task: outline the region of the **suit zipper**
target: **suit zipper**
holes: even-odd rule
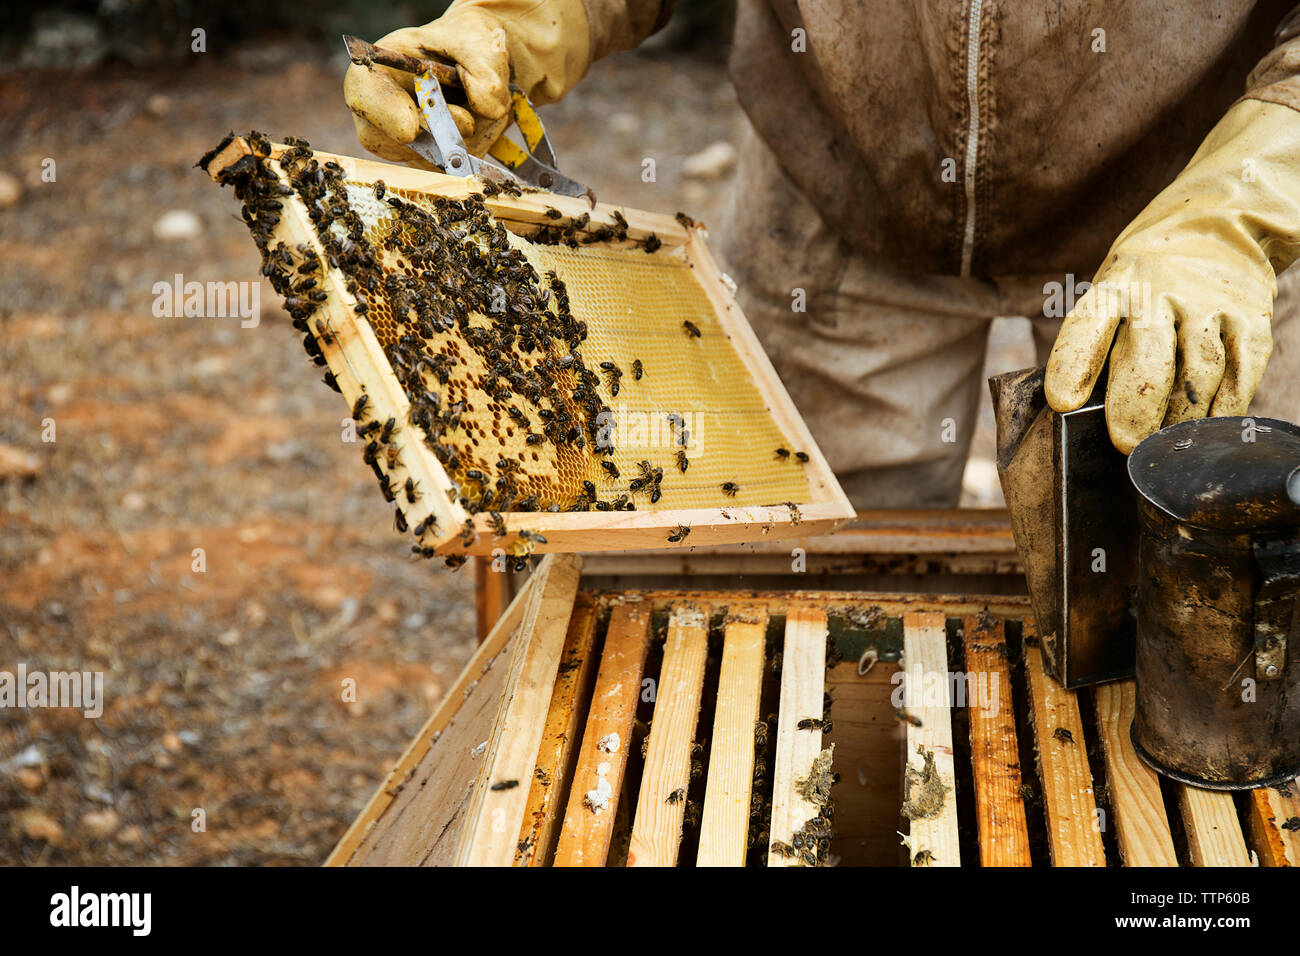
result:
[[[978,158],[980,116],[978,89],[978,75],[980,56],[980,40],[983,0],[971,0],[968,16],[968,35],[966,49],[966,91],[968,103],[968,123],[964,172],[965,208],[965,219],[961,258],[961,276],[970,276],[975,240],[976,218],[976,170]]]

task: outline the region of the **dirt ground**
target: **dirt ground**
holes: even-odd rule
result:
[[[308,362],[271,288],[263,283],[261,325],[242,329],[237,319],[156,318],[152,309],[156,281],[255,281],[260,261],[232,199],[192,166],[229,129],[303,136],[318,148],[352,154],[358,150],[341,96],[342,55],[266,43],[226,59],[206,55],[183,67],[74,74],[20,73],[0,77],[0,173],[16,178],[22,195],[0,214],[0,473],[0,598],[0,671],[102,670],[106,705],[100,720],[69,710],[0,709],[0,863],[319,864],[475,646],[472,577],[411,559],[368,472],[338,434],[344,407]],[[730,168],[724,160],[704,176],[684,177],[685,160],[715,143],[736,140],[741,118],[720,61],[681,54],[636,53],[604,61],[569,99],[543,112],[566,172],[629,205],[719,222]],[[640,180],[644,157],[658,161],[657,182]],[[346,681],[356,682],[356,702],[343,699]]]
[[[106,707],[100,720],[69,710],[0,709],[0,863],[318,864],[325,856],[473,650],[473,577],[412,559],[356,450],[340,441],[341,400],[319,381],[268,284],[261,288],[262,323],[246,330],[236,319],[155,318],[154,282],[256,280],[260,261],[231,197],[192,166],[230,128],[303,136],[318,148],[355,154],[357,148],[341,93],[342,58],[271,43],[233,58],[201,57],[192,66],[144,71],[113,67],[88,74],[19,73],[0,78],[0,171],[19,180],[22,198],[0,213],[0,456],[34,465],[35,477],[0,479],[0,671],[102,670]],[[682,180],[684,158],[734,134],[739,117],[720,63],[681,56],[632,54],[602,63],[578,94],[544,113],[566,171],[628,204],[669,212],[689,208],[706,222],[719,218],[727,178]],[[197,216],[197,234],[172,240],[154,234],[161,216],[176,209]],[[657,156],[658,183],[641,183],[641,159]],[[356,703],[343,700],[346,679],[356,681]],[[54,160],[55,182],[41,181],[46,158]],[[41,441],[49,419],[56,441]]]

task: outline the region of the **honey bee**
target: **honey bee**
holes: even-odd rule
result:
[[[734,481],[726,481],[721,486],[721,490],[727,495],[734,498],[740,490],[740,485]]]
[[[666,803],[669,805],[676,805],[681,803],[685,796],[685,788],[678,788],[671,792],[666,799]]]
[[[408,476],[406,480],[404,488],[407,499],[409,503],[414,503],[422,496],[418,490],[418,483],[413,478]]]
[[[463,525],[460,534],[461,541],[465,547],[469,547],[473,545],[477,538],[477,534],[472,517],[466,519]]]
[[[504,791],[516,788],[520,784],[517,779],[510,779],[497,781],[491,784],[490,789],[493,791]]]
[[[679,469],[683,474],[688,470],[689,460],[684,450],[680,449],[676,452],[676,458]]]
[[[800,463],[807,463],[809,460],[809,455],[805,452],[799,451],[794,453],[796,458]]]
[[[614,463],[604,458],[601,462],[601,467],[609,474],[611,478],[616,479],[620,478],[620,472]]]
[[[369,402],[369,395],[362,393],[353,404],[351,417],[356,421],[361,421]]]
[[[682,325],[688,336],[698,339],[701,338],[701,332],[697,326],[689,320],[685,320]]]
[[[633,374],[636,381],[640,381],[644,373],[643,362],[638,358],[633,360],[632,367]]]
[[[686,525],[679,525],[669,533],[667,540],[675,544],[682,541],[690,534],[690,527]]]
[[[780,447],[775,450],[775,457],[781,460],[788,460],[790,456],[791,452],[787,449],[783,447]]]
[[[765,747],[767,743],[769,729],[768,724],[764,721],[760,720],[755,722],[755,743],[757,747]]]
[[[386,192],[386,186],[383,180],[376,180],[373,185],[375,196],[377,200],[383,200]]]
[[[400,508],[395,508],[395,518],[394,522],[395,528],[399,533],[404,533],[409,529],[404,514]]]
[[[797,729],[804,730],[822,730],[827,729],[825,721],[814,718],[803,718],[797,722]]]
[[[509,531],[504,519],[500,513],[494,510],[489,512],[492,529],[495,537],[503,537],[508,535]]]

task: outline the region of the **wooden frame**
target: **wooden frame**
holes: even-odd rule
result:
[[[724,640],[700,834],[697,866],[744,866],[747,851],[747,833],[750,815],[755,757],[755,727],[759,717],[765,656],[766,611],[762,607],[743,607],[731,609],[724,626]]]
[[[1098,809],[1077,695],[1064,689],[1044,672],[1036,628],[1026,624],[1026,639],[1023,644],[1024,664],[1029,680],[1031,715],[1039,762],[1039,774],[1043,787],[1053,864],[1060,866],[1106,866],[1106,859],[1101,834],[1104,823]]]
[[[529,190],[517,198],[504,193],[485,199],[485,205],[508,229],[522,231],[551,223],[548,208],[570,217],[589,215],[591,227],[616,225],[615,212],[625,218],[629,242],[655,235],[662,245],[655,255],[678,256],[687,263],[713,306],[719,325],[756,385],[776,426],[810,458],[803,467],[812,500],[796,503],[797,514],[783,504],[647,511],[505,512],[508,534],[497,535],[490,514],[473,514],[440,492],[451,484],[443,466],[422,440],[406,440],[398,463],[388,471],[395,487],[412,477],[426,493],[405,512],[411,527],[433,515],[437,531],[424,535],[423,544],[441,554],[486,555],[518,546],[521,532],[541,534],[546,542],[528,541],[523,546],[539,552],[583,552],[710,545],[830,531],[853,516],[853,510],[707,250],[701,229],[687,228],[669,216],[599,204],[589,208],[586,200]],[[366,393],[379,421],[392,417],[418,435],[421,430],[407,421],[408,400],[369,322],[354,313],[355,301],[338,269],[325,269],[321,285],[329,295],[314,314],[324,320],[328,335],[318,335],[313,319],[310,330],[349,406]],[[459,200],[481,192],[480,181],[317,151],[317,160],[337,162],[348,180],[371,182],[382,179],[389,188],[413,190]],[[325,262],[324,253],[301,199],[294,195],[283,197],[283,214],[272,235],[292,247],[307,242]],[[252,149],[244,138],[235,138],[208,160],[204,169],[218,182],[251,161]],[[691,528],[689,541],[668,542],[668,533],[682,524]],[[274,145],[268,165],[284,180],[278,160],[288,147]],[[471,544],[461,538],[468,521],[476,533]]]
[[[1005,622],[990,615],[966,616],[963,621],[963,639],[968,688],[970,676],[986,675],[997,705],[991,714],[978,707],[970,708],[970,746],[981,866],[1029,866],[1031,860],[1013,707],[1011,666],[1005,638]]]
[[[1138,758],[1132,746],[1129,733],[1135,709],[1135,684],[1132,680],[1099,685],[1093,693],[1111,800],[1115,812],[1117,837],[1124,864],[1131,866],[1178,866],[1177,859],[1158,777],[1150,767]]]
[[[677,860],[691,770],[692,750],[698,721],[707,654],[708,608],[684,603],[673,610],[668,626],[662,667],[656,689],[654,715],[648,741],[643,778],[639,791],[627,862],[628,866],[674,866]]]
[[[908,716],[905,751],[904,813],[911,820],[906,842],[913,865],[952,867],[960,866],[955,763],[949,693],[949,670],[946,645],[945,614],[933,611],[912,611],[903,616],[904,636],[903,664],[906,681],[905,709]],[[925,804],[923,813],[907,808]],[[936,690],[941,690],[941,700],[934,700]]]
[[[778,852],[776,844],[791,846],[794,833],[804,827],[807,821],[820,813],[821,809],[800,792],[799,783],[811,775],[815,761],[822,752],[822,732],[820,724],[803,730],[798,726],[804,718],[819,719],[822,713],[826,671],[827,615],[825,610],[801,602],[791,605],[787,610],[781,675],[780,698],[773,777],[772,809],[767,863],[769,867],[800,866],[800,857]]]
[[[611,794],[622,794],[623,777],[632,744],[637,702],[650,641],[650,608],[647,601],[623,601],[612,609],[599,670],[587,718],[554,859],[555,866],[604,866],[608,855],[615,821],[614,809],[598,812],[585,800],[588,793],[598,788],[603,777]],[[615,736],[619,743],[617,749],[611,745]]]

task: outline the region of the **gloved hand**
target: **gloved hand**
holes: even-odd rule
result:
[[[590,65],[589,26],[582,0],[456,0],[440,18],[423,26],[398,29],[374,44],[420,58],[436,54],[456,63],[470,109],[448,105],[470,152],[481,157],[509,124],[510,78],[538,105],[556,101],[577,83]],[[406,146],[419,133],[420,119],[414,96],[414,76],[378,65],[368,67],[352,64],[345,75],[344,92],[362,147],[382,158],[428,169],[432,167]]]
[[[1047,366],[1045,389],[1049,404],[1060,413],[1078,408],[1087,400],[1110,353],[1105,414],[1114,447],[1127,454],[1145,437],[1165,425],[1208,415],[1244,415],[1264,373],[1273,346],[1270,325],[1277,288],[1276,276],[1300,255],[1300,113],[1281,105],[1248,99],[1234,105],[1216,125],[1187,166],[1116,239],[1088,291],[1063,322]]]

